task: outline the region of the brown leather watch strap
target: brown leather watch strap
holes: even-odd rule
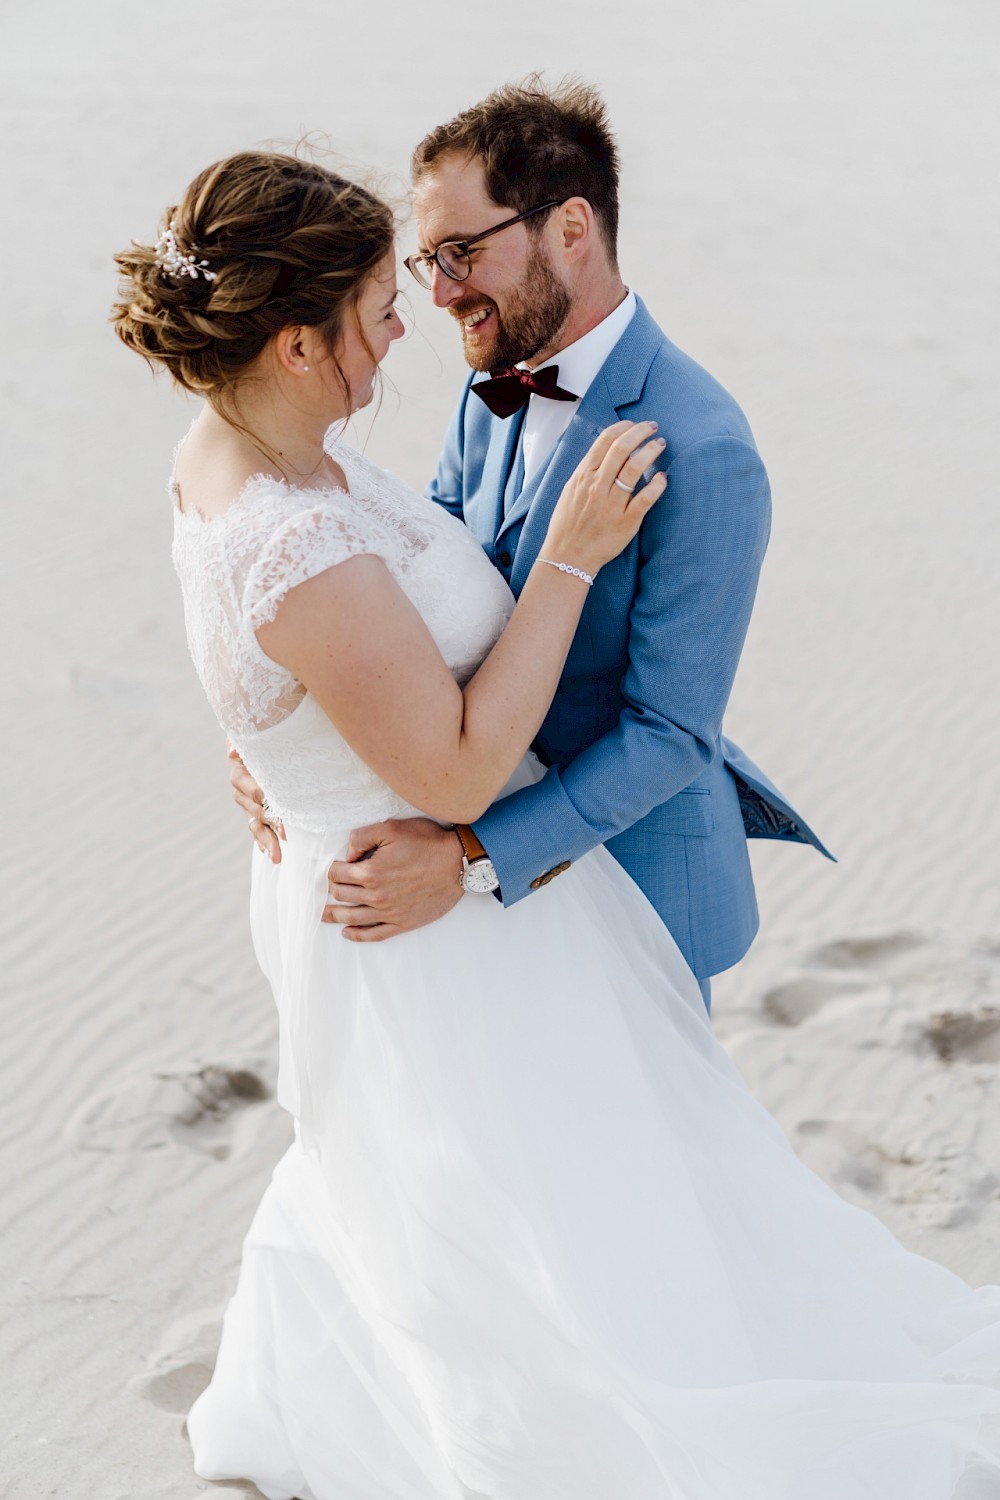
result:
[[[470,826],[466,825],[455,825],[455,830],[462,844],[466,857],[470,862],[477,859],[488,858],[487,851]]]

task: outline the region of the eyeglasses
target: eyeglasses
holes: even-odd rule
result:
[[[405,257],[404,264],[420,285],[428,289],[433,286],[433,268],[436,263],[441,272],[450,279],[459,282],[466,280],[471,275],[472,265],[469,250],[491,236],[529,218],[559,205],[560,200],[552,200],[515,216],[470,239],[442,243],[433,253]]]

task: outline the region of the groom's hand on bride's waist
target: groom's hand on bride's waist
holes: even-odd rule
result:
[[[390,820],[353,831],[345,859],[332,862],[329,871],[329,901],[322,920],[343,926],[343,938],[358,942],[380,941],[423,926],[445,915],[464,895],[458,878],[463,866],[463,847],[455,832],[425,818]]]

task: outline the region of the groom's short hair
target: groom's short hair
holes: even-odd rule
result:
[[[446,123],[435,128],[417,146],[410,161],[414,182],[432,170],[437,159],[451,152],[482,160],[487,190],[497,204],[522,212],[544,202],[578,196],[590,202],[613,262],[617,259],[619,152],[608,123],[606,105],[597,90],[572,77],[548,88],[536,74],[519,84],[505,84]],[[540,227],[537,220],[528,220],[529,228]]]

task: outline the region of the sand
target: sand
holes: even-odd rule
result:
[[[806,849],[754,846],[764,927],[751,956],[716,985],[717,1030],[806,1159],[848,1197],[877,1211],[903,1239],[976,1282],[1000,1280],[1000,675],[997,671],[999,228],[990,145],[1000,71],[997,12],[983,0],[716,0],[708,5],[528,3],[438,11],[389,0],[369,9],[304,0],[280,10],[248,0],[176,0],[168,7],[50,3],[7,10],[2,21],[4,416],[3,679],[6,816],[0,913],[0,1142],[4,1187],[0,1493],[14,1500],[187,1500],[209,1488],[192,1476],[181,1417],[209,1371],[245,1225],[290,1129],[274,1102],[274,1011],[250,952],[245,913],[250,841],[229,799],[222,745],[187,658],[170,550],[165,469],[193,410],[116,344],[106,326],[114,249],[153,232],[160,212],[201,165],[237,147],[324,130],[348,161],[404,175],[409,148],[423,131],[499,81],[537,67],[585,74],[604,87],[624,150],[622,268],[669,334],[716,373],[744,403],[773,478],[776,526],[727,728],[785,789],[841,858],[835,867]],[[463,367],[454,331],[413,288],[413,334],[389,362],[391,382],[368,451],[421,485],[429,474]]]

